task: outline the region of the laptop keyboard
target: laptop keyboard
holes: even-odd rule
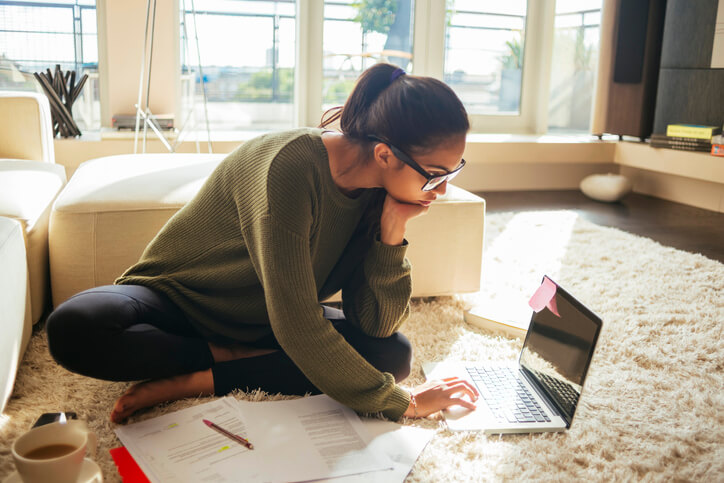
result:
[[[499,422],[518,423],[551,422],[550,418],[537,402],[526,387],[518,378],[510,367],[466,367],[468,373],[476,385],[481,395]]]
[[[536,371],[536,375],[550,388],[552,389],[558,403],[562,405],[571,415],[574,412],[579,398],[579,393],[569,384],[546,374]]]

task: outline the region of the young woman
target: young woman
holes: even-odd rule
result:
[[[455,404],[475,409],[476,389],[459,379],[430,382],[408,391],[396,384],[410,374],[410,343],[398,330],[410,312],[411,278],[404,237],[407,221],[425,213],[435,198],[445,192],[446,184],[464,165],[462,158],[469,123],[464,107],[450,88],[436,79],[408,75],[391,64],[377,64],[363,73],[344,107],[328,112],[321,128],[339,120],[341,132],[306,128],[264,135],[243,144],[221,162],[194,199],[172,217],[147,247],[140,260],[111,285],[86,290],[61,304],[47,319],[49,352],[66,369],[92,377],[118,381],[143,381],[132,386],[117,400],[110,419],[120,423],[138,409],[166,401],[202,395],[224,395],[236,388],[290,394],[323,393],[361,413],[379,412],[389,418],[423,417]],[[320,305],[322,300],[342,289],[343,311]]]

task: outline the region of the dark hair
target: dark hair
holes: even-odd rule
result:
[[[441,81],[430,77],[402,75],[397,65],[378,63],[363,72],[343,107],[332,108],[324,113],[319,127],[326,127],[338,121],[341,132],[362,148],[363,152],[371,150],[374,142],[367,137],[372,135],[392,144],[410,155],[423,153],[442,145],[453,137],[463,135],[469,130],[469,121],[463,104],[451,88]],[[378,190],[358,228],[371,237],[378,230],[382,209],[386,194],[385,190]]]
[[[359,78],[345,105],[328,110],[323,116],[320,127],[326,127],[338,120],[340,129],[349,139],[364,146],[373,144],[367,137],[371,134],[390,143],[407,153],[419,153],[433,149],[455,136],[464,135],[469,129],[469,122],[465,108],[453,90],[442,81],[429,77],[409,75],[399,75],[398,66],[385,63],[378,63],[364,71]]]

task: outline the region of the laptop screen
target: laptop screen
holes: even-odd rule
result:
[[[555,304],[549,304],[557,309],[558,316],[547,307],[533,314],[524,345],[520,357],[520,364],[557,405],[569,425],[574,414],[601,326],[601,320],[563,289],[557,286],[555,296]]]

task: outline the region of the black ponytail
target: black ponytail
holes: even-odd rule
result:
[[[366,134],[360,130],[362,124],[353,122],[354,119],[360,119],[364,118],[371,105],[379,96],[381,92],[390,86],[392,74],[398,67],[390,64],[378,63],[364,71],[358,79],[352,92],[348,98],[344,106],[340,106],[330,109],[324,113],[320,127],[325,127],[337,121],[340,121],[340,130],[350,138],[357,141],[366,141]]]
[[[363,72],[344,106],[331,109],[324,113],[320,127],[326,127],[338,120],[341,132],[352,141],[362,145],[371,145],[368,135],[373,135],[394,145],[409,154],[421,153],[435,148],[452,138],[466,133],[469,129],[469,122],[463,104],[449,86],[434,78],[401,74],[399,67],[385,63],[378,63]]]

